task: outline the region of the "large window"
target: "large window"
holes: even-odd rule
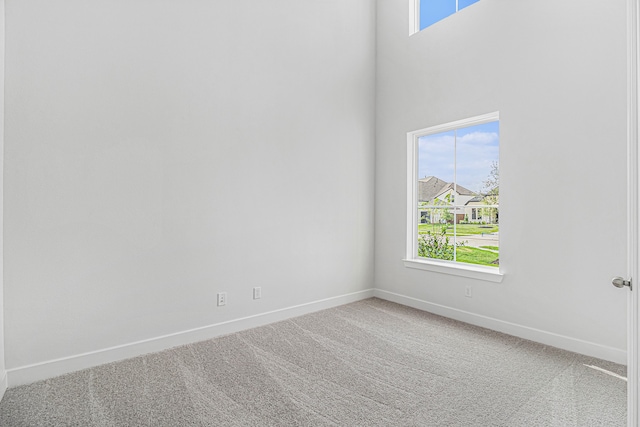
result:
[[[492,113],[408,133],[408,210],[407,261],[414,262],[409,267],[434,265],[440,268],[457,269],[499,274],[499,130],[498,113]]]
[[[419,31],[442,20],[451,15],[480,0],[416,0],[416,14],[417,22],[415,31]]]

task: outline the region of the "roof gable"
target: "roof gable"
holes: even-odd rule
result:
[[[438,178],[433,176],[431,176],[418,180],[418,202],[426,202],[432,200],[439,195],[442,194],[449,183]]]
[[[440,179],[434,176],[430,176],[418,180],[418,202],[428,202],[445,193],[450,190],[454,191],[454,185],[454,184]],[[458,184],[455,189],[458,195],[465,196],[476,196],[476,193]]]

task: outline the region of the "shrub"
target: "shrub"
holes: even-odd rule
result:
[[[454,245],[450,244],[450,240],[448,236],[446,236],[447,225],[445,223],[441,229],[440,233],[433,233],[429,231],[425,234],[419,235],[418,240],[418,256],[427,258],[431,258],[447,260],[454,260],[454,255],[455,249]],[[458,242],[455,246],[464,246],[465,242]]]

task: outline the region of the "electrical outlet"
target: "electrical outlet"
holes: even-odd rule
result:
[[[227,297],[227,293],[225,292],[221,292],[217,294],[217,304],[218,306],[222,306],[226,305]]]
[[[253,290],[253,299],[260,299],[261,297],[261,287],[254,287]]]
[[[472,290],[471,286],[466,286],[465,291],[465,296],[469,298],[473,297],[472,296]]]

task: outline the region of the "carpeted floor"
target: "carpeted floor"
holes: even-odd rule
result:
[[[370,299],[231,335],[107,365],[8,390],[0,405],[0,426],[302,426],[564,426],[624,426],[626,422],[626,381],[591,366],[625,376],[625,367],[464,324],[385,301]]]

